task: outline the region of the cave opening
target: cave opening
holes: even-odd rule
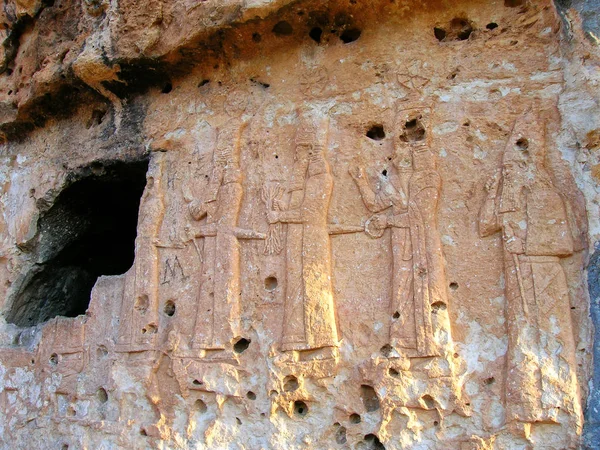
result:
[[[24,276],[7,315],[7,322],[26,327],[36,325],[57,316],[75,317],[86,312],[90,301],[91,291],[98,277],[105,275],[117,275],[125,273],[133,265],[139,205],[146,183],[148,159],[132,161],[117,161],[95,162],[71,175],[66,187],[58,195],[50,208],[40,214],[37,225],[38,234],[30,249],[35,263]]]

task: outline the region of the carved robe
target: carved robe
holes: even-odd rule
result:
[[[440,175],[434,170],[414,171],[408,186],[409,193],[408,212],[392,216],[391,227],[406,230],[404,249],[402,260],[407,260],[410,252],[412,265],[407,278],[404,274],[407,270],[405,264],[396,262],[399,255],[394,254],[395,260],[394,269],[396,273],[399,265],[403,273],[394,274],[396,279],[401,278],[405,284],[398,287],[401,291],[396,292],[399,317],[392,323],[391,338],[392,345],[407,349],[410,356],[435,356],[440,354],[435,341],[432,320],[432,305],[437,303],[447,305],[446,283],[443,258],[439,233],[437,229],[437,205],[441,183]],[[416,349],[416,354],[411,354],[410,349]]]
[[[526,423],[543,422],[559,422],[559,415],[565,413],[579,421],[581,412],[576,376],[575,345],[572,327],[568,286],[559,258],[573,254],[573,240],[567,217],[566,206],[561,196],[549,182],[534,181],[528,188],[509,186],[503,179],[502,196],[490,191],[480,214],[480,232],[483,237],[499,231],[503,232],[505,278],[506,316],[508,335],[506,405],[508,422],[517,421]],[[509,241],[516,238],[524,243],[522,251],[510,251],[507,247]]]
[[[243,194],[241,175],[240,169],[228,168],[222,173],[215,168],[211,183],[217,182],[215,200],[207,203],[205,209],[202,208],[193,215],[198,219],[206,215],[205,234],[202,256],[203,258],[198,307],[192,348],[212,350],[224,349],[239,331],[240,301],[240,254],[239,243],[234,233],[238,218]]]
[[[403,349],[410,356],[435,356],[439,354],[435,341],[431,315],[431,305],[438,302],[447,304],[446,284],[443,259],[439,234],[437,230],[437,204],[441,182],[439,175],[435,170],[402,170],[398,177],[392,176],[391,183],[386,183],[376,195],[369,187],[364,177],[357,181],[363,200],[371,212],[379,212],[391,207],[393,214],[388,220],[388,225],[391,229],[393,260],[390,342],[393,347]]]
[[[282,343],[281,350],[309,350],[338,345],[338,340],[332,289],[330,240],[327,225],[327,214],[333,187],[333,179],[324,160],[309,163],[309,171],[303,189],[295,189],[291,195],[289,209],[280,213],[280,221],[288,224],[286,259],[287,280]]]

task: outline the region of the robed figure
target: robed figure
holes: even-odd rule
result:
[[[506,318],[508,337],[506,377],[506,399],[507,421],[528,438],[533,423],[562,423],[566,418],[574,421],[576,427],[581,426],[581,409],[576,374],[575,347],[571,316],[568,283],[559,259],[572,255],[574,246],[572,227],[569,221],[568,205],[553,184],[544,166],[544,140],[543,125],[539,124],[534,114],[528,113],[517,122],[503,155],[502,170],[486,183],[487,196],[480,212],[479,227],[482,238],[497,233],[502,234],[505,278]]]
[[[393,161],[397,173],[390,176],[378,192],[372,191],[364,175],[364,170],[359,167],[351,171],[366,206],[372,213],[379,213],[390,209],[392,214],[378,214],[371,219],[372,227],[380,230],[391,228],[393,259],[390,342],[392,347],[408,357],[440,356],[439,345],[436,340],[432,316],[433,307],[446,307],[448,301],[443,257],[437,223],[437,211],[441,180],[435,166],[435,159],[424,140],[412,142],[398,152]]]
[[[219,132],[217,147],[214,154],[212,174],[203,199],[191,201],[189,209],[192,218],[197,221],[205,221],[199,226],[195,226],[192,233],[194,239],[199,238],[195,244],[202,249],[202,268],[196,320],[192,345],[194,349],[213,350],[226,349],[240,332],[240,247],[236,233],[237,223],[243,195],[242,174],[239,166],[240,148],[239,136],[242,130],[227,130]]]
[[[322,147],[315,143],[315,131],[300,129],[296,138],[296,152],[292,178],[289,188],[289,200],[287,206],[281,204],[280,211],[268,211],[269,223],[287,223],[286,250],[286,291],[281,351],[301,351],[338,347],[338,337],[335,314],[331,273],[331,255],[330,240],[327,224],[327,215],[333,187],[333,179]]]

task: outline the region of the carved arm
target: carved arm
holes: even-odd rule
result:
[[[392,206],[391,202],[387,201],[379,195],[374,192],[369,185],[364,174],[364,171],[362,167],[358,167],[353,170],[351,168],[350,173],[358,188],[365,206],[372,212],[375,213],[380,212]]]
[[[500,174],[498,171],[486,184],[485,188],[487,192],[487,195],[479,215],[479,233],[481,237],[487,237],[501,230],[501,226],[498,219],[496,204],[496,200],[498,192],[500,180]]]
[[[301,209],[291,209],[293,210],[281,211],[268,211],[268,219],[269,223],[275,223],[279,222],[286,223],[303,223],[304,221],[303,215]]]

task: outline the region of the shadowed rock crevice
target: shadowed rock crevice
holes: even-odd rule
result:
[[[74,317],[85,312],[89,303],[91,290],[99,276],[122,274],[130,268],[133,262],[139,204],[145,185],[148,160],[131,162],[96,162],[82,171],[58,196],[51,208],[41,216],[38,222],[38,239],[32,249],[38,261],[25,277],[7,316],[7,320],[20,326],[30,326],[46,321],[55,316]]]

